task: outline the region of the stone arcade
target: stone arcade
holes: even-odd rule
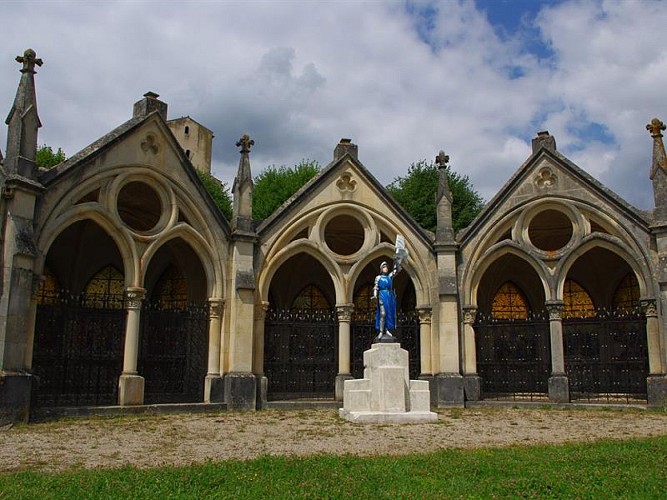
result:
[[[2,269],[0,304],[0,418],[4,421],[25,420],[39,408],[198,402],[226,404],[229,409],[256,410],[277,400],[298,398],[342,400],[344,381],[362,377],[363,357],[372,337],[372,281],[380,261],[391,259],[396,234],[404,234],[411,258],[395,282],[400,320],[396,333],[409,356],[409,378],[428,381],[431,406],[462,405],[485,399],[565,402],[596,401],[665,405],[667,390],[666,316],[667,296],[667,165],[660,121],[654,119],[648,127],[653,143],[653,163],[646,173],[654,186],[655,210],[638,211],[558,152],[554,138],[541,131],[533,141],[531,154],[469,227],[455,234],[451,219],[451,198],[445,174],[447,155],[438,155],[441,174],[438,189],[436,234],[421,229],[392,199],[359,159],[357,146],[345,138],[334,149],[332,162],[267,220],[252,220],[251,137],[242,136],[231,221],[226,221],[204,188],[194,168],[209,169],[212,133],[188,117],[167,120],[167,105],[151,92],[135,104],[131,118],[51,170],[41,170],[34,164],[40,126],[33,75],[42,62],[30,49],[19,59],[21,78],[7,117],[7,146],[1,159]],[[651,140],[638,130],[637,141]]]

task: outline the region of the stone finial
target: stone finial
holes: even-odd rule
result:
[[[548,131],[541,131],[537,133],[537,137],[532,140],[532,147],[533,153],[537,153],[541,147],[556,152],[556,142],[554,137],[550,135]]]
[[[435,159],[435,163],[437,164],[439,168],[446,168],[450,158],[445,153],[442,149]]]
[[[250,139],[250,138],[248,134],[244,134],[239,140],[236,144],[237,147],[241,147],[241,152],[240,150],[240,154],[249,153],[252,146],[254,146],[254,140]]]
[[[43,63],[42,59],[36,57],[36,52],[32,49],[27,49],[22,56],[17,56],[16,61],[23,64],[23,68],[19,71],[22,73],[29,73],[34,74],[36,73],[34,69],[35,65],[37,65],[41,67]]]
[[[662,133],[667,127],[663,122],[657,118],[653,118],[650,123],[646,125],[646,129],[650,132],[652,138],[658,138],[663,137]]]

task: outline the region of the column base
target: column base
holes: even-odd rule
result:
[[[421,374],[418,376],[418,380],[422,380],[427,381],[429,382],[430,402],[431,406],[437,406],[437,401],[435,397],[435,392],[433,388],[434,386],[434,376],[430,374]]]
[[[218,375],[206,375],[205,379],[204,398],[204,403],[219,403],[224,401],[224,384],[222,376]]]
[[[481,377],[476,374],[469,374],[463,376],[463,382],[465,401],[477,401],[481,400]]]
[[[463,407],[465,404],[463,378],[459,373],[440,373],[435,376],[431,388],[432,393],[435,392],[435,400],[438,407]]]
[[[548,380],[548,388],[549,400],[554,403],[570,403],[569,388],[569,381],[567,375],[553,375]]]
[[[31,396],[31,392],[33,388],[33,375],[26,373],[17,373],[0,371],[0,426],[12,423],[22,422],[27,423],[29,419]]]
[[[254,374],[250,373],[233,372],[225,375],[224,380],[224,389],[225,401],[229,410],[236,411],[255,411],[257,398],[257,382]]]
[[[142,405],[144,402],[144,395],[145,379],[138,375],[121,375],[119,378],[119,383],[118,402],[120,406]]]
[[[648,406],[653,407],[667,407],[667,375],[650,375],[647,379],[647,386]]]
[[[337,374],[335,381],[335,401],[343,401],[344,397],[344,385],[346,380],[351,380],[355,378],[350,374]]]

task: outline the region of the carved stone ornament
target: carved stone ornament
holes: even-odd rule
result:
[[[339,190],[343,193],[351,193],[357,190],[357,182],[352,178],[351,174],[346,172],[337,180],[336,185]]]
[[[477,308],[475,307],[464,307],[463,310],[464,324],[472,324],[475,322],[477,313]]]
[[[657,118],[653,118],[650,123],[646,125],[646,128],[650,133],[653,138],[658,138],[663,136],[661,132],[667,129],[666,125],[662,121]]]
[[[209,314],[210,318],[218,318],[222,317],[225,303],[224,299],[210,298],[208,302],[209,302]]]
[[[351,320],[354,309],[354,305],[348,304],[349,305],[336,306],[337,313],[339,321],[349,322]]]
[[[159,150],[155,136],[149,133],[141,144],[141,149],[145,152],[149,152],[153,154],[157,154]]]
[[[539,190],[543,190],[551,188],[556,186],[558,181],[557,177],[550,168],[544,166],[539,172],[535,178],[535,184]]]
[[[146,294],[146,290],[142,288],[129,288],[125,290],[126,306],[127,309],[140,309],[144,298]]]
[[[562,315],[564,308],[564,303],[560,302],[554,303],[547,303],[545,306],[548,312],[549,316],[549,320],[562,320]]]
[[[420,324],[430,324],[432,320],[432,309],[428,308],[420,308],[416,311],[418,311],[419,319]]]
[[[657,305],[656,300],[652,299],[641,299],[640,304],[644,312],[647,317],[657,317]]]

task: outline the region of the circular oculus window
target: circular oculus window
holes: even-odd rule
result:
[[[324,233],[324,238],[326,243],[330,250],[339,255],[346,256],[354,254],[362,248],[365,240],[365,233],[362,224],[354,217],[345,214],[333,217],[326,225]]]
[[[571,239],[573,234],[573,228],[571,220],[563,213],[557,210],[551,209],[547,209],[534,216],[530,222],[528,230],[528,235],[531,242],[536,248],[545,251],[556,251],[566,246]]]
[[[123,186],[118,194],[117,203],[118,214],[123,222],[132,229],[141,232],[149,231],[157,225],[162,215],[162,204],[158,193],[150,186],[144,182],[138,181],[132,181]]]

